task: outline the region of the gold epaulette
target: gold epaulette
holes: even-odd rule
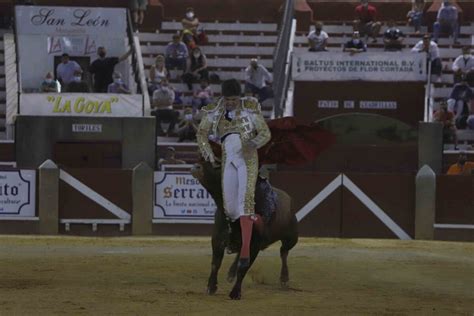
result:
[[[243,101],[243,105],[244,109],[248,110],[252,112],[257,112],[257,113],[261,111],[260,105],[257,99],[252,97],[245,97]]]
[[[211,112],[216,110],[217,108],[217,104],[215,103],[211,103],[201,108],[201,110],[202,110],[206,112]]]

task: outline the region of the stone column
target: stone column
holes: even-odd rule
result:
[[[59,170],[56,164],[50,160],[46,160],[39,168],[39,190],[38,188],[39,202],[38,210],[39,216],[39,233],[46,235],[57,235],[59,230]]]
[[[133,201],[132,220],[132,235],[152,235],[153,197],[154,184],[153,179],[153,170],[146,163],[142,162],[133,169],[132,184],[132,197]]]
[[[440,174],[442,170],[443,142],[443,127],[441,123],[423,122],[419,122],[418,143],[418,168],[422,168],[424,165],[428,165],[436,174]]]
[[[415,239],[433,240],[434,236],[434,229],[436,205],[436,176],[433,170],[428,165],[424,165],[419,171],[416,177],[416,197],[415,220]]]

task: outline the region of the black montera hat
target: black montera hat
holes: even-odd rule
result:
[[[241,86],[239,81],[235,79],[228,79],[230,80],[226,80],[222,83],[221,90],[223,97],[240,96],[241,94]]]

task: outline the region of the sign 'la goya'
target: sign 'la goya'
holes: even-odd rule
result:
[[[108,94],[93,94],[71,93],[54,94],[50,93],[33,93],[31,94],[21,94],[20,99],[21,103],[20,114],[25,115],[40,115],[53,116],[57,115],[66,116],[95,116],[126,117],[136,117],[143,116],[142,99],[142,95]]]
[[[17,170],[13,171],[0,171],[0,219],[3,217],[35,217],[35,202],[36,180],[36,172],[33,170]]]
[[[204,187],[189,173],[177,172],[155,172],[154,178],[155,196],[153,218],[164,221],[183,222],[190,222],[195,221],[212,223],[216,207],[214,200]]]

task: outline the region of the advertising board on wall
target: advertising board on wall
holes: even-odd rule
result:
[[[212,197],[202,185],[188,172],[165,172],[160,171],[154,173],[154,192],[155,190],[153,217],[155,221],[174,223],[213,223],[214,216],[216,205]]]
[[[296,81],[350,81],[354,80],[373,81],[422,81],[426,80],[426,54],[421,54],[394,52],[385,52],[381,53],[373,52],[367,52],[351,56],[347,53],[321,52],[317,53],[311,52],[306,53],[295,53],[293,60],[293,79]]]
[[[21,94],[20,99],[20,115],[26,115],[49,116],[78,116],[101,117],[143,117],[142,95],[112,94],[69,93],[63,93],[59,94],[51,93],[32,93],[30,94]]]
[[[36,179],[36,170],[13,170],[11,171],[0,171],[0,220],[4,217],[35,217]]]

